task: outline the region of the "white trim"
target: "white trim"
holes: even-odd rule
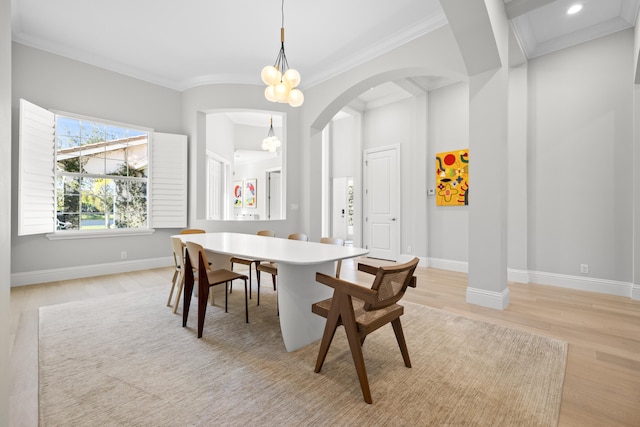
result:
[[[527,284],[531,282],[530,276],[530,272],[526,270],[507,269],[508,281],[513,282],[521,283],[523,284]]]
[[[74,230],[60,231],[53,233],[45,234],[45,237],[50,240],[60,240],[94,238],[133,236],[150,235],[154,233],[156,229],[144,228],[142,229],[120,229],[98,230],[93,231],[85,230]]]
[[[87,265],[53,269],[11,274],[11,287],[21,286],[65,280],[75,279],[133,271],[165,267],[173,265],[173,261],[172,257],[157,258],[127,261],[103,264]]]
[[[478,305],[494,309],[503,310],[509,305],[510,299],[510,292],[508,286],[501,292],[497,292],[474,288],[467,287],[466,296],[466,302],[472,304]]]
[[[629,282],[624,282],[593,278],[524,270],[508,269],[508,281],[526,284],[530,283],[586,291],[595,292],[612,295],[627,297],[640,300],[640,285],[634,285]],[[446,270],[465,273],[468,273],[468,263],[465,261],[461,261],[433,258],[427,258],[426,266]]]
[[[542,272],[530,271],[531,283],[554,286],[578,290],[597,292],[607,294],[626,297],[632,297],[632,283],[593,278]]]

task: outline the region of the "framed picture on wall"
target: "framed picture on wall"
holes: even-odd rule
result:
[[[469,204],[469,149],[462,149],[454,151],[437,153],[436,158],[436,202],[437,206],[461,206]]]
[[[243,206],[243,199],[242,195],[243,191],[243,181],[234,181],[233,184],[232,194],[233,202],[233,207],[236,208],[242,208]]]
[[[244,182],[243,195],[244,193],[244,208],[257,208],[257,178],[252,179],[246,179]]]

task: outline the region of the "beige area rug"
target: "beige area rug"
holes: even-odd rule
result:
[[[338,330],[321,374],[313,373],[319,342],[288,354],[283,347],[275,304],[275,292],[263,287],[260,307],[250,302],[250,324],[244,324],[243,292],[238,288],[230,297],[230,313],[217,306],[208,308],[203,339],[196,339],[196,309],[191,311],[187,329],[181,327],[181,318],[165,306],[168,289],[116,295],[98,299],[40,308],[39,367],[40,426],[175,426],[250,425],[263,426],[340,425],[377,425],[552,426],[557,424],[566,360],[567,343],[407,303],[402,319],[413,367],[405,368],[390,325],[369,336],[363,348],[374,402],[369,406],[363,399],[343,329]],[[217,304],[224,304],[224,296],[217,298]]]

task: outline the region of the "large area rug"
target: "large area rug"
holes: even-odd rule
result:
[[[287,354],[281,338],[273,290],[262,288],[260,307],[255,306],[255,293],[250,308],[250,324],[244,324],[243,292],[238,288],[230,297],[230,313],[217,306],[209,306],[203,339],[196,339],[195,308],[185,329],[181,327],[181,318],[165,306],[168,289],[156,289],[143,293],[130,293],[40,308],[39,350],[40,426],[167,426],[254,425],[258,426],[345,425],[377,425],[552,426],[557,424],[565,369],[567,346],[565,342],[470,319],[406,302],[402,319],[413,367],[405,368],[390,325],[369,336],[363,348],[374,402],[369,406],[363,399],[343,329],[339,328],[320,375],[313,372],[319,342]],[[217,304],[224,304],[224,296],[218,296]]]

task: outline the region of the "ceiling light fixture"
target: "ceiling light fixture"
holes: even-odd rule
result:
[[[578,3],[573,5],[567,10],[567,14],[571,15],[576,13],[580,11],[583,7],[583,5]]]
[[[284,48],[284,0],[282,0],[281,15],[282,13],[281,38],[281,46],[275,62],[273,66],[266,66],[262,69],[261,78],[266,85],[265,94],[266,99],[272,102],[288,103],[293,107],[297,107],[303,104],[304,100],[304,95],[297,87],[300,83],[301,78],[298,71],[289,67]]]
[[[272,116],[270,119],[270,126],[267,137],[263,141],[261,146],[263,150],[273,153],[282,145],[280,141],[275,134],[272,122]]]

